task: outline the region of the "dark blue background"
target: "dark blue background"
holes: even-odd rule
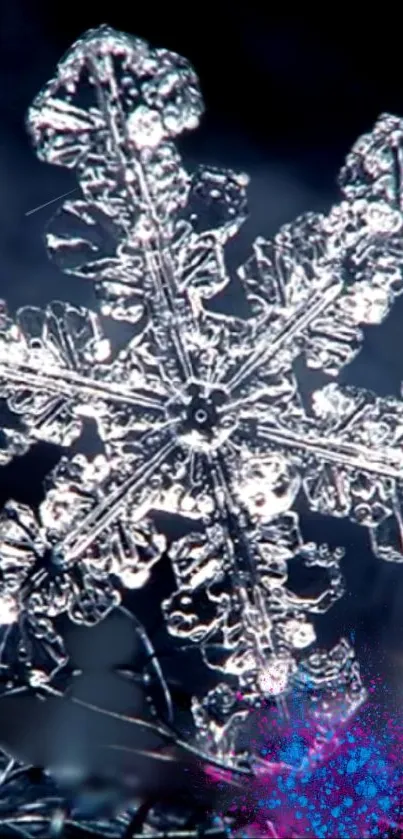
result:
[[[245,259],[256,234],[273,235],[280,225],[306,210],[327,210],[338,197],[336,178],[346,153],[358,135],[370,129],[378,114],[387,111],[403,115],[403,94],[401,60],[401,30],[392,10],[342,13],[327,4],[291,15],[262,10],[270,4],[216,0],[199,3],[167,2],[128,3],[116,0],[108,6],[76,0],[51,5],[40,0],[13,0],[0,7],[0,295],[8,300],[11,310],[25,303],[42,305],[55,297],[90,306],[93,302],[92,292],[82,281],[64,277],[48,263],[42,239],[43,226],[58,204],[28,216],[26,212],[75,186],[70,173],[38,163],[24,128],[24,115],[33,97],[53,73],[56,62],[83,31],[104,22],[187,56],[197,70],[206,102],[206,115],[199,130],[182,142],[183,153],[190,166],[199,161],[247,171],[250,176],[250,217],[236,247],[237,259]],[[347,522],[326,519],[301,511],[304,536],[347,548],[343,565],[349,593],[319,624],[322,642],[334,642],[342,633],[353,634],[365,679],[380,673],[380,697],[396,713],[400,713],[403,676],[403,567],[383,565],[371,556],[366,531]],[[399,395],[403,375],[402,340],[403,298],[381,326],[367,329],[364,347],[359,357],[342,374],[341,381],[373,389],[381,395]],[[122,651],[128,632],[112,622],[93,634],[77,631],[71,641],[77,666],[86,671],[77,690],[87,697],[126,710],[136,704],[106,672],[116,651],[115,664],[130,656],[130,649]],[[60,454],[42,445],[29,456],[0,471],[0,501],[11,497],[36,504],[40,499],[42,478]],[[66,731],[70,744],[79,741],[80,725],[89,731],[91,724],[63,709],[44,739],[64,751]],[[158,618],[158,595],[169,583],[169,571],[164,569],[152,587],[153,615]],[[302,370],[302,386],[307,393],[325,380]],[[90,425],[82,445],[88,453],[96,446]],[[26,748],[30,724],[26,716],[23,740]],[[183,674],[183,694],[191,691],[189,679]],[[144,600],[133,598],[133,606],[144,612]],[[97,739],[100,730],[95,726],[89,738]],[[15,736],[22,734],[19,716]]]

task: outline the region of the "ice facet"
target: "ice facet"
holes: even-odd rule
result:
[[[325,214],[307,213],[282,227],[272,241],[258,236],[238,274],[245,305],[242,318],[219,309],[220,294],[232,288],[225,247],[245,220],[247,175],[205,165],[189,173],[175,145],[176,136],[196,126],[203,110],[197,79],[186,59],[104,26],[86,33],[72,47],[29,109],[28,128],[40,160],[74,169],[81,195],[66,202],[46,228],[48,256],[65,272],[93,282],[101,313],[55,301],[44,310],[26,306],[12,316],[0,305],[0,379],[10,418],[0,441],[1,464],[42,440],[68,448],[79,440],[85,418],[93,419],[103,451],[95,457],[66,453],[47,481],[46,494],[37,515],[25,505],[9,500],[0,516],[0,650],[5,689],[25,681],[33,690],[51,686],[68,661],[55,621],[64,612],[75,622],[93,626],[122,602],[125,591],[145,586],[166,552],[172,565],[174,588],[160,606],[166,627],[179,649],[195,646],[216,686],[192,696],[195,750],[205,758],[240,771],[256,771],[259,761],[252,742],[245,751],[245,727],[257,709],[275,703],[284,709],[292,692],[303,694],[317,731],[311,753],[319,753],[324,739],[366,699],[353,649],[345,638],[329,651],[317,648],[313,615],[325,613],[345,592],[340,566],[343,550],[304,541],[294,505],[301,491],[315,512],[349,518],[369,528],[373,550],[382,560],[403,561],[402,464],[403,408],[400,400],[337,384],[334,379],[361,349],[365,324],[380,324],[403,289],[402,270],[401,119],[386,114],[352,149],[340,174],[342,200]],[[333,380],[302,400],[295,361],[301,359]],[[327,577],[320,590],[295,592],[289,582],[290,568],[299,566]],[[193,522],[193,529],[167,542],[156,510]],[[130,324],[131,337],[119,352],[106,337],[103,317]],[[168,708],[173,710],[162,671],[152,651]]]

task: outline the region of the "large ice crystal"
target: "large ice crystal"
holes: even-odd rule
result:
[[[285,704],[290,690],[308,691],[320,741],[326,727],[349,717],[366,697],[353,651],[345,638],[330,651],[316,651],[313,615],[325,612],[344,593],[340,564],[343,550],[304,542],[293,503],[301,491],[314,511],[349,518],[369,528],[374,552],[382,559],[403,561],[403,404],[398,400],[330,382],[311,395],[309,407],[302,401],[294,362],[299,358],[333,378],[359,352],[363,325],[380,323],[403,288],[402,121],[389,115],[381,116],[372,132],[358,141],[341,172],[342,201],[326,215],[308,213],[281,228],[272,241],[257,238],[250,259],[237,271],[248,312],[241,318],[209,307],[209,301],[232,286],[224,248],[245,220],[247,175],[204,166],[189,174],[174,143],[178,135],[197,126],[203,107],[196,76],[186,59],[104,26],[86,33],[61,60],[55,76],[31,104],[27,125],[40,160],[76,170],[81,196],[67,200],[46,229],[48,255],[63,271],[93,282],[101,313],[56,301],[43,310],[27,306],[11,316],[3,303],[0,315],[0,378],[9,413],[16,417],[2,433],[2,464],[42,440],[68,448],[80,436],[84,418],[93,418],[104,452],[96,457],[64,456],[49,478],[38,516],[23,504],[9,501],[0,516],[1,554],[0,612],[3,684],[8,691],[18,678],[35,687],[51,686],[68,659],[53,619],[65,612],[75,623],[95,624],[121,602],[125,590],[145,586],[167,546],[176,587],[161,606],[166,627],[174,638],[197,645],[208,671],[217,673],[216,687],[193,698],[194,749],[233,769],[257,768],[255,750],[242,748],[242,731],[253,710],[273,701]],[[318,595],[302,596],[287,586],[290,564],[321,570],[328,580]],[[193,530],[168,544],[154,514],[159,510],[193,521]],[[124,349],[116,353],[104,331],[105,317],[128,323],[132,336]]]

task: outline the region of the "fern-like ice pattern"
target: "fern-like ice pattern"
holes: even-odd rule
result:
[[[403,561],[403,403],[331,381],[303,404],[293,363],[298,357],[333,378],[359,352],[364,325],[380,323],[403,288],[402,120],[383,114],[371,133],[358,140],[340,174],[341,202],[324,215],[309,213],[282,227],[271,242],[259,237],[247,262],[237,270],[249,312],[242,318],[210,310],[209,301],[231,285],[224,248],[245,220],[247,175],[204,166],[189,174],[175,147],[176,136],[197,126],[203,107],[196,76],[186,59],[104,26],[86,33],[69,51],[29,110],[27,125],[40,160],[75,170],[81,197],[66,201],[46,230],[48,255],[63,271],[93,283],[101,314],[58,301],[43,310],[27,306],[12,316],[2,303],[0,315],[0,381],[13,423],[2,432],[0,459],[4,464],[42,440],[67,448],[80,437],[84,417],[94,419],[104,452],[91,460],[80,454],[64,456],[48,480],[38,515],[21,503],[8,501],[0,516],[1,550],[0,618],[3,685],[7,692],[18,682],[51,690],[68,659],[53,619],[65,612],[75,623],[95,624],[121,603],[125,590],[145,586],[168,546],[176,587],[161,607],[167,629],[177,640],[198,645],[206,667],[217,674],[217,686],[192,701],[196,745],[204,755],[235,769],[253,771],[260,762],[252,747],[245,753],[239,741],[250,711],[274,700],[286,705],[288,692],[309,689],[318,732],[316,749],[328,727],[351,716],[366,697],[353,651],[345,638],[327,653],[315,651],[313,615],[325,612],[342,595],[341,550],[304,542],[293,503],[301,491],[315,512],[348,517],[369,529],[373,550],[382,560]],[[327,585],[315,598],[298,595],[288,587],[289,564],[326,570]],[[158,509],[194,522],[192,531],[168,544],[153,515]],[[104,333],[105,317],[129,323],[133,336],[117,354]]]

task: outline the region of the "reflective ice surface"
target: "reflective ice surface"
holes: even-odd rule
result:
[[[403,403],[332,381],[360,350],[363,325],[381,323],[402,289],[403,222],[401,176],[403,120],[382,115],[371,132],[357,141],[340,174],[341,200],[327,215],[308,213],[282,228],[271,242],[259,237],[247,262],[237,270],[249,312],[242,318],[211,310],[209,302],[232,283],[226,266],[225,246],[246,218],[247,175],[205,166],[187,173],[174,143],[178,135],[197,126],[203,107],[197,79],[186,59],[104,26],[86,33],[70,50],[28,111],[28,129],[40,160],[76,170],[81,197],[66,201],[46,230],[48,256],[65,272],[94,283],[100,313],[56,301],[43,310],[25,306],[12,317],[3,303],[0,314],[0,381],[14,422],[4,429],[0,459],[5,464],[40,440],[68,447],[80,436],[84,417],[94,419],[104,452],[91,460],[82,454],[65,455],[49,478],[38,515],[23,504],[9,500],[0,516],[1,546],[0,622],[4,691],[22,684],[49,691],[69,662],[54,619],[65,612],[73,622],[95,625],[122,602],[125,590],[145,587],[168,549],[176,586],[161,608],[168,631],[177,641],[198,645],[206,668],[217,676],[216,686],[192,699],[194,750],[237,770],[256,771],[258,756],[241,745],[243,726],[253,710],[273,700],[285,706],[291,690],[310,690],[319,743],[330,726],[346,721],[366,698],[354,652],[345,638],[329,652],[317,651],[313,616],[324,612],[345,593],[339,564],[344,550],[303,541],[294,502],[302,492],[313,511],[348,517],[369,529],[373,550],[381,560],[402,561]],[[314,598],[297,595],[288,586],[289,563],[325,571],[326,585]],[[298,357],[332,380],[303,403],[295,370]],[[170,543],[156,524],[155,510],[192,520],[192,531]],[[132,325],[132,337],[123,351],[115,354],[102,328],[106,317]]]

